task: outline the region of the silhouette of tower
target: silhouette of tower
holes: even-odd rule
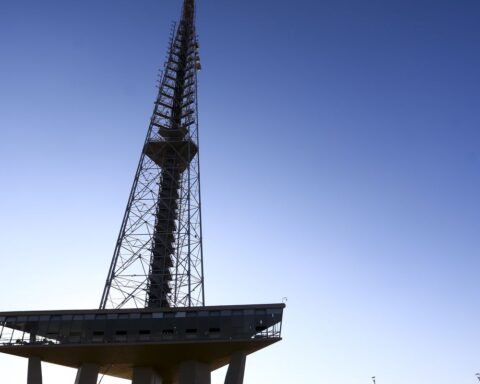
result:
[[[99,373],[132,380],[132,384],[210,384],[210,371],[229,364],[225,384],[242,384],[247,355],[281,340],[281,329],[284,304],[264,304],[217,306],[205,306],[203,268],[198,128],[197,121],[197,72],[200,68],[197,37],[195,31],[195,0],[184,0],[180,22],[173,28],[167,58],[153,111],[108,274],[99,309],[42,311],[0,312],[0,352],[29,358],[27,384],[42,384],[41,361],[78,368],[75,384],[96,384]]]
[[[146,138],[124,216],[101,302],[100,308],[145,307],[168,307],[204,305],[202,246],[197,111],[197,71],[200,67],[198,52],[199,45],[195,31],[195,8],[193,0],[185,0],[183,7],[182,16],[177,28],[173,29],[167,59]]]

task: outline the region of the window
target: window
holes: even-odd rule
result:
[[[209,328],[209,337],[212,338],[220,338],[220,328],[212,327],[213,328]]]
[[[267,314],[277,315],[281,315],[282,313],[282,309],[267,309]]]
[[[195,328],[189,328],[185,330],[185,338],[189,339],[193,339],[197,338],[197,329]]]
[[[115,340],[118,341],[126,341],[127,339],[127,331],[123,330],[120,330],[115,332]]]
[[[92,342],[102,342],[104,338],[104,331],[94,331],[93,334],[92,338]]]
[[[139,333],[139,340],[144,341],[149,341],[150,339],[150,330],[140,330]]]

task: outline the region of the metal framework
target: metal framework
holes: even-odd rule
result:
[[[198,52],[199,45],[195,31],[195,0],[184,0],[181,21],[172,31],[169,49],[148,131],[123,219],[100,305],[100,309],[111,308],[132,308],[187,307],[204,305],[202,239],[197,102],[197,72],[200,68]]]

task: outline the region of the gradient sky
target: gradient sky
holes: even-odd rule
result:
[[[294,383],[369,384],[374,374],[378,384],[473,384],[480,367],[480,2],[476,0],[242,0],[199,0],[198,22],[203,70],[199,82],[203,212],[207,304],[279,302],[287,296],[283,341],[248,358],[245,384]],[[157,71],[163,64],[171,21],[179,17],[180,1],[163,0],[4,0],[0,2],[0,310],[97,308],[153,104]],[[0,383],[25,384],[26,360],[0,355]],[[73,383],[75,371],[45,365],[44,384]],[[224,371],[214,374],[213,384],[222,384]],[[102,384],[126,382],[106,378]]]

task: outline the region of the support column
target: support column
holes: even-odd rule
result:
[[[75,380],[75,384],[97,384],[97,380],[99,371],[99,367],[97,364],[85,363],[80,366],[80,367],[77,372],[76,378]]]
[[[231,359],[226,376],[225,380],[225,384],[243,384],[244,373],[245,369],[246,361],[246,353],[242,352],[238,352],[232,355]]]
[[[210,384],[211,380],[210,369],[208,365],[195,361],[188,361],[180,365],[179,375],[179,379],[178,384]]]
[[[29,357],[28,362],[27,383],[28,384],[42,384],[42,379],[41,362],[40,358],[36,357]]]
[[[152,368],[148,367],[134,367],[133,372],[132,384],[162,384],[162,379]]]

